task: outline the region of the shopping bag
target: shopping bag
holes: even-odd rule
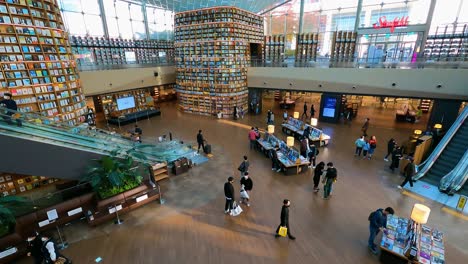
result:
[[[241,214],[243,210],[242,209],[237,203],[234,203],[234,207],[231,211],[231,216],[236,216]]]
[[[287,235],[287,227],[280,226],[282,227],[279,228],[278,235],[279,235],[283,237],[286,237]]]
[[[246,189],[242,188],[240,191],[240,197],[246,199],[250,199],[248,192],[244,190]]]

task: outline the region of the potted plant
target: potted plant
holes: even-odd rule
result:
[[[143,179],[142,176],[146,171],[141,164],[135,161],[132,156],[128,155],[124,158],[117,157],[115,152],[108,156],[105,156],[98,160],[93,160],[93,164],[89,167],[86,175],[85,180],[89,181],[91,185],[101,200],[132,189],[140,186]]]
[[[15,196],[7,196],[3,197],[0,197],[0,238],[11,233],[15,231],[16,221],[15,215],[13,212],[14,210],[24,206],[29,203],[27,199],[23,197]]]

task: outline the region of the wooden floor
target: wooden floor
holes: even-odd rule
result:
[[[71,246],[62,252],[76,263],[94,263],[97,257],[102,257],[102,263],[234,263],[238,264],[283,263],[378,263],[378,258],[367,250],[368,226],[367,218],[370,212],[380,207],[393,206],[398,215],[408,217],[414,203],[422,202],[432,208],[429,224],[446,233],[446,264],[467,263],[468,255],[468,222],[445,212],[440,205],[417,197],[403,194],[395,187],[403,178],[388,171],[388,163],[383,161],[387,141],[391,136],[400,141],[408,137],[414,127],[394,125],[392,113],[377,112],[378,119],[388,119],[382,126],[371,126],[368,133],[376,135],[379,143],[373,160],[358,160],[353,157],[354,141],[359,134],[362,116],[350,126],[338,124],[319,124],[332,138],[329,147],[320,149],[319,160],[334,162],[339,174],[331,200],[322,200],[321,195],[312,193],[312,173],[308,172],[300,175],[288,176],[271,171],[271,162],[258,152],[250,151],[247,138],[248,126],[265,127],[265,116],[249,116],[237,122],[221,122],[214,118],[185,114],[177,111],[174,103],[163,104],[161,116],[138,122],[145,135],[153,137],[172,132],[175,138],[194,141],[198,129],[203,129],[206,138],[213,147],[214,157],[208,162],[193,168],[186,174],[175,176],[163,182],[165,204],[153,203],[123,216],[123,225],[106,224],[95,228],[89,228],[82,222],[61,228]],[[245,153],[249,156],[251,164],[250,171],[254,184],[251,207],[244,207],[244,213],[237,217],[223,215],[224,203],[223,185],[228,176],[235,175],[237,195],[239,175],[236,169]],[[275,239],[273,233],[279,222],[281,203],[285,197],[292,201],[290,212],[290,227],[297,240]],[[279,128],[281,112],[276,110],[277,136],[284,137]],[[17,263],[30,263],[25,259]],[[130,124],[124,129],[132,129]]]

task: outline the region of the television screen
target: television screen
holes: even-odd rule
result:
[[[135,101],[133,96],[131,96],[129,97],[118,98],[117,100],[117,104],[118,110],[123,110],[136,107],[135,106]]]
[[[326,97],[325,100],[323,110],[323,116],[326,117],[334,118],[335,117],[336,105],[336,100],[338,99],[331,97]]]

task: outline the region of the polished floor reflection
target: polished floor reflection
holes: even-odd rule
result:
[[[317,195],[313,191],[311,171],[298,175],[288,176],[271,171],[271,162],[261,153],[249,150],[247,135],[249,126],[265,127],[265,116],[248,116],[234,123],[221,121],[215,118],[185,114],[177,111],[175,102],[162,105],[162,116],[138,122],[143,131],[143,136],[153,138],[171,132],[174,137],[189,141],[195,141],[197,130],[202,129],[208,142],[213,146],[213,156],[210,161],[192,169],[188,173],[172,177],[162,183],[165,201],[163,205],[156,202],[123,216],[123,225],[106,224],[95,228],[88,228],[85,223],[80,222],[61,228],[71,246],[63,252],[77,263],[94,263],[97,257],[102,257],[102,263],[319,263],[346,263],[355,264],[378,263],[378,257],[371,254],[367,249],[368,225],[367,219],[369,212],[380,207],[392,206],[398,215],[408,217],[414,203],[421,202],[431,207],[432,211],[428,224],[446,233],[446,262],[452,264],[465,263],[468,258],[468,221],[446,212],[441,205],[414,195],[401,193],[395,186],[403,180],[398,174],[392,174],[383,158],[386,151],[386,141],[393,136],[400,142],[407,138],[418,125],[394,124],[392,113],[381,110],[373,110],[379,121],[369,127],[369,133],[377,136],[378,146],[373,160],[360,160],[353,157],[354,141],[359,136],[362,116],[350,125],[338,124],[319,124],[332,138],[329,147],[320,149],[319,160],[334,162],[338,172],[338,182],[334,185],[332,199],[326,200],[321,199],[322,189]],[[251,207],[244,207],[244,211],[238,218],[223,215],[224,203],[223,185],[228,176],[234,175],[236,179],[236,196],[239,189],[237,168],[243,155],[248,155],[251,162],[250,173],[254,182]],[[292,241],[285,238],[275,239],[273,233],[280,220],[281,203],[285,197],[292,201],[290,212],[290,228],[297,239]],[[272,102],[267,102],[276,112],[277,137],[286,138],[279,128],[282,111],[274,107]],[[131,129],[133,125],[128,125],[125,129]],[[26,259],[18,263],[28,263]]]

